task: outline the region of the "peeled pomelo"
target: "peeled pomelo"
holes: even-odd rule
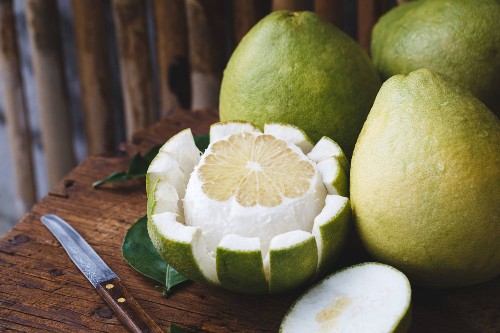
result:
[[[243,120],[252,122],[262,130],[265,123],[286,123],[300,127],[314,143],[325,135],[337,141],[350,158],[357,137],[380,86],[380,79],[367,54],[357,43],[342,31],[312,12],[277,11],[268,15],[255,25],[241,41],[230,58],[223,76],[220,98],[220,120],[225,121]]]
[[[335,156],[344,156],[338,146],[315,162],[305,154],[315,150],[306,135],[298,128],[284,124],[266,124],[264,134],[248,122],[224,122],[211,125],[209,146],[203,154],[193,148],[194,140],[189,130],[182,132],[165,143],[149,168],[147,177],[148,207],[148,231],[153,244],[163,258],[179,272],[193,280],[244,293],[281,293],[311,282],[329,272],[343,244],[350,225],[350,203],[347,197],[341,196],[347,192],[346,173]],[[337,161],[334,166],[329,162],[319,168],[322,161],[331,159]]]
[[[357,142],[352,161],[350,191],[356,227],[365,248],[378,260],[398,268],[417,284],[435,287],[451,287],[471,285],[487,281],[499,276],[500,270],[500,121],[489,109],[469,92],[446,77],[426,69],[421,69],[406,75],[396,75],[383,84]]]
[[[405,332],[409,329],[411,318],[411,288],[408,280],[404,274],[392,267],[378,263],[361,263],[341,270],[327,277],[305,292],[291,307],[283,319],[279,332],[284,333],[320,332],[324,333],[335,332],[378,333]]]

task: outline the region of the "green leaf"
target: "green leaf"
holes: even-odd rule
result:
[[[149,237],[147,229],[147,217],[143,216],[128,230],[124,239],[122,246],[122,254],[125,260],[136,270],[140,273],[158,282],[163,286],[164,294],[170,292],[173,287],[189,280],[179,273],[172,267],[168,263],[163,260],[154,247]]]
[[[126,261],[136,270],[142,274],[157,281],[163,285],[165,284],[165,278],[168,264],[162,259],[154,247],[149,237],[147,230],[147,217],[143,216],[128,230],[124,239],[122,246],[122,254]]]
[[[200,135],[194,136],[194,140],[196,145],[201,152],[204,152],[208,146],[209,144],[209,135],[207,134],[202,134],[204,135]]]
[[[188,280],[186,277],[176,271],[172,266],[168,265],[166,275],[166,280],[165,287],[166,285],[165,293],[169,293],[173,287],[184,282]]]
[[[127,173],[126,173],[122,171],[116,171],[105,178],[97,181],[92,184],[93,188],[96,188],[105,183],[110,183],[123,182],[129,180],[130,178]]]
[[[162,145],[156,145],[143,155],[141,155],[138,153],[132,158],[127,168],[127,172],[121,171],[117,171],[113,173],[107,177],[101,180],[94,182],[92,186],[96,188],[104,184],[109,183],[125,182],[131,179],[145,177],[150,164],[154,158],[158,153]],[[209,134],[204,134],[202,135],[194,136],[195,143],[198,148],[203,152],[208,147],[209,143]]]
[[[172,333],[189,333],[183,329],[172,323],[169,326],[169,331],[167,332]]]

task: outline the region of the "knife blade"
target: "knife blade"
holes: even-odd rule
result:
[[[61,244],[71,259],[110,307],[113,309],[117,316],[131,332],[137,333],[142,332],[163,332],[160,328],[150,317],[131,295],[127,290],[119,278],[100,257],[78,232],[65,221],[56,215],[48,214],[41,217],[41,221],[52,233]]]

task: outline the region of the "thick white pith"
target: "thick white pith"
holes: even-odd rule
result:
[[[331,332],[388,333],[393,331],[409,310],[411,298],[411,289],[408,281],[404,274],[389,266],[376,263],[366,263],[347,268],[328,277],[309,290],[294,304],[286,315],[279,331],[284,333],[303,332]]]
[[[321,260],[322,235],[318,231],[320,227],[334,219],[340,209],[344,209],[347,198],[328,195],[322,181],[325,177],[320,171],[316,172],[310,188],[311,193],[302,200],[284,199],[284,204],[268,209],[264,214],[260,206],[246,207],[235,204],[233,197],[231,203],[213,200],[204,195],[199,177],[195,177],[198,166],[189,170],[189,165],[197,164],[200,159],[200,151],[192,149],[194,142],[191,132],[183,131],[181,135],[172,138],[160,151],[168,156],[168,163],[160,161],[150,167],[149,181],[158,181],[154,199],[148,194],[156,203],[150,219],[163,236],[174,242],[189,242],[192,246],[192,254],[206,279],[215,284],[219,283],[215,257],[216,249],[221,248],[239,253],[260,251],[267,281],[272,271],[269,262],[269,249],[279,250],[293,246],[302,242],[306,239],[315,239],[318,249],[318,264]],[[221,138],[242,130],[255,129],[250,123],[227,123],[220,126],[212,126],[210,133],[214,138]],[[175,153],[175,149],[180,154],[188,155],[174,160],[177,164],[177,169],[171,158]],[[310,161],[298,147],[288,143],[296,151],[300,152],[303,158]],[[294,134],[294,140],[298,140],[293,127],[291,131],[280,129],[281,132]],[[189,225],[196,219],[207,222],[195,226]],[[193,140],[189,143],[190,149],[183,149],[186,139]],[[244,228],[237,228],[238,222],[245,221]],[[323,167],[322,172],[337,172]],[[178,190],[180,181],[184,182],[184,188]],[[223,221],[223,224],[210,223],[215,220]],[[304,217],[302,222],[297,222],[297,217]],[[179,195],[175,195],[171,190],[176,190]],[[176,178],[171,176],[174,169]],[[150,184],[147,191],[152,190]],[[178,174],[179,169],[184,175]],[[174,143],[169,145],[173,139]]]

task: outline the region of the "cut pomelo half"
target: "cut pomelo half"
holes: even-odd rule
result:
[[[340,332],[373,333],[406,332],[410,326],[411,314],[411,288],[408,280],[404,274],[390,266],[377,263],[364,263],[343,269],[329,276],[312,287],[301,296],[291,307],[285,316],[279,331],[283,333],[306,332]]]
[[[292,125],[276,123],[266,123],[264,126],[264,133],[270,133],[276,137],[283,140],[291,143],[302,149],[301,150],[306,154],[307,154],[313,149],[314,145],[311,139],[306,135],[304,131],[297,127]]]
[[[195,281],[218,285],[230,290],[246,293],[280,293],[308,283],[331,271],[332,263],[340,251],[350,224],[350,208],[348,199],[339,195],[347,193],[346,184],[339,186],[334,180],[345,174],[339,163],[331,165],[326,158],[321,166],[307,157],[302,149],[293,143],[290,133],[301,134],[298,128],[282,124],[266,127],[264,134],[250,123],[237,122],[211,125],[211,142],[195,167],[189,168],[199,153],[192,148],[193,143],[184,141],[188,134],[174,137],[176,145],[167,143],[163,147],[175,147],[180,153],[187,152],[191,155],[185,158],[173,158],[173,149],[162,150],[151,166],[148,176],[148,230],[154,245],[165,260],[178,271]],[[273,134],[273,127],[279,134]]]

